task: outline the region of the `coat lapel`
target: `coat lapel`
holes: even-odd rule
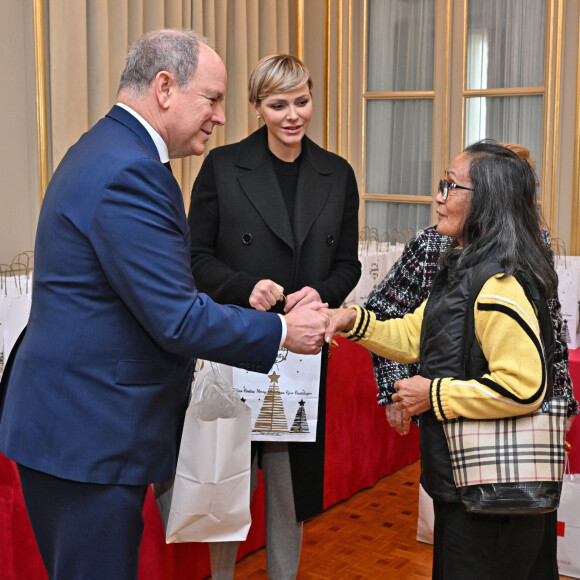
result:
[[[301,246],[307,237],[316,219],[328,201],[330,194],[330,184],[327,176],[319,173],[313,166],[306,155],[301,164],[297,188],[294,221],[294,235],[297,247]]]
[[[242,189],[261,216],[265,223],[275,235],[292,248],[294,248],[294,240],[286,206],[275,174],[271,164],[267,163],[256,168],[239,179]]]
[[[332,171],[326,166],[324,157],[319,154],[319,148],[305,136],[303,143],[304,148],[297,188],[294,222],[294,234],[297,247],[301,246],[307,237],[317,217],[328,202],[331,188],[329,176]]]
[[[273,168],[269,158],[266,127],[263,127],[243,141],[238,154],[237,164],[249,171],[238,179],[244,193],[255,207],[269,229],[292,249],[294,249],[294,238],[285,203]]]
[[[266,126],[244,140],[237,159],[237,165],[250,170],[238,179],[242,189],[273,233],[292,248],[298,249],[305,241],[317,217],[329,200],[331,186],[329,176],[332,172],[325,156],[320,153],[322,150],[306,136],[303,141],[304,150],[298,180],[293,228],[290,226],[288,214],[274,170],[269,158]]]

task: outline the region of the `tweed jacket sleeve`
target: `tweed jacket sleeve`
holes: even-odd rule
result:
[[[573,393],[573,389],[568,367],[568,347],[562,329],[563,322],[561,312],[561,305],[559,300],[557,291],[553,298],[547,301],[554,331],[553,375],[554,385],[554,394],[557,396],[563,396],[567,398],[568,402],[568,416],[576,415],[579,411],[578,403],[575,399]],[[550,236],[547,230],[543,229],[541,231],[544,242],[553,254]]]
[[[419,232],[406,245],[402,255],[393,266],[386,277],[369,296],[366,308],[376,314],[377,319],[384,320],[400,317],[415,310],[429,295],[432,282],[438,269],[438,260],[441,254],[451,244],[451,239],[438,233],[433,226]],[[390,404],[392,395],[395,391],[393,384],[399,380],[419,374],[420,370],[419,364],[402,364],[371,353],[376,381],[378,386],[378,400],[381,405]]]

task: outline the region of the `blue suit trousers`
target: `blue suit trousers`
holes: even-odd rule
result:
[[[18,465],[18,469],[25,502],[36,540],[50,580],[137,580],[139,551],[144,525],[142,513],[148,485],[116,485],[76,482],[56,477]]]

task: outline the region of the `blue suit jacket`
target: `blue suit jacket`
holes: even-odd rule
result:
[[[9,359],[1,384],[0,450],[19,464],[63,478],[98,483],[142,484],[170,479],[174,473],[180,434],[192,376],[194,356],[266,373],[274,362],[281,336],[281,323],[277,315],[217,304],[196,289],[190,268],[189,232],[181,191],[171,173],[161,164],[154,143],[142,125],[122,108],[115,107],[69,150],[51,180],[43,203],[37,231],[32,309],[26,331]]]

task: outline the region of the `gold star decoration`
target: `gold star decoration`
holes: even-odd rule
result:
[[[279,378],[280,378],[280,375],[277,375],[274,370],[274,372],[268,376],[272,383],[273,382],[277,383]]]

